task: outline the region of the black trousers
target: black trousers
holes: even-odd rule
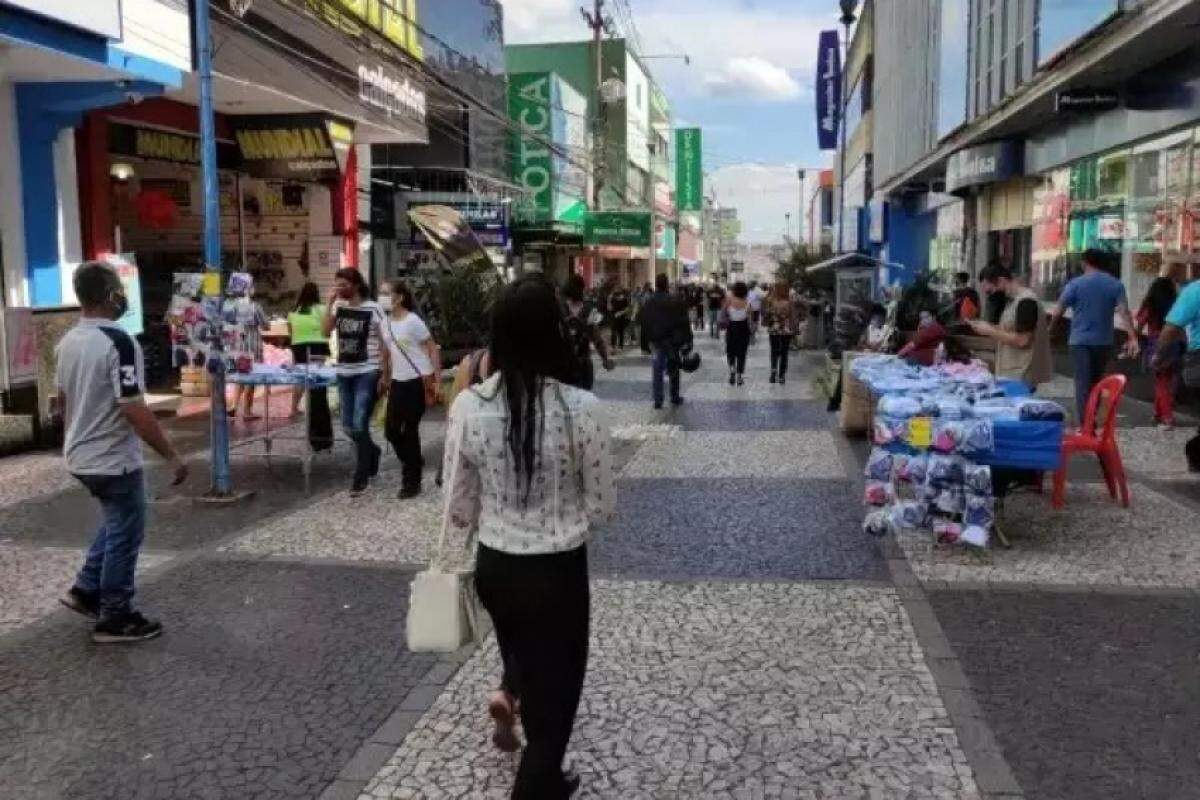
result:
[[[622,316],[618,316],[613,318],[611,325],[611,345],[615,348],[617,347],[624,348],[629,321],[628,317]]]
[[[781,377],[786,375],[788,367],[789,354],[792,336],[785,334],[770,334],[769,338],[771,371]]]
[[[586,546],[556,554],[512,555],[479,545],[475,577],[478,596],[493,620],[504,667],[503,687],[520,699],[522,721],[527,740],[512,795],[513,800],[558,800],[567,796],[562,764],[574,724],[587,666],[590,607]]]
[[[385,423],[385,435],[395,450],[402,466],[402,483],[404,487],[411,488],[419,487],[421,483],[423,464],[421,444],[419,434],[419,423],[425,411],[425,397],[424,384],[421,377],[406,381],[392,381],[388,398]]]
[[[735,372],[740,375],[744,373],[747,353],[751,338],[751,324],[747,321],[734,321],[729,324],[726,333],[726,349],[727,359],[731,372]]]

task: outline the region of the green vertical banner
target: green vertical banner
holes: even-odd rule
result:
[[[552,140],[552,82],[550,73],[520,73],[509,75],[508,104],[510,118],[518,129],[513,135],[512,167],[514,180],[527,191],[530,202],[526,203],[523,222],[544,222],[552,219],[554,212],[553,155],[546,143]]]
[[[676,130],[676,206],[679,211],[701,211],[703,206],[702,132],[700,128],[681,128]]]

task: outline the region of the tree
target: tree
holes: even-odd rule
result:
[[[832,289],[832,274],[828,271],[823,271],[814,275],[807,273],[807,268],[824,260],[821,256],[811,255],[792,245],[789,255],[785,257],[776,259],[777,267],[775,273],[775,280],[787,283],[798,292],[803,293],[816,289]]]

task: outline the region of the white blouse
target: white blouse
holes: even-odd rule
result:
[[[527,498],[524,476],[515,471],[506,436],[508,413],[504,392],[496,390],[501,376],[497,375],[459,395],[450,409],[443,470],[446,481],[447,555],[471,547],[473,533],[478,533],[479,544],[511,554],[544,554],[572,550],[587,542],[590,526],[610,520],[615,512],[615,486],[608,430],[599,421],[593,407],[599,402],[591,393],[547,379],[540,405],[545,416],[538,461]],[[575,453],[572,458],[570,444],[573,437]]]

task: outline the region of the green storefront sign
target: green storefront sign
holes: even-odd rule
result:
[[[513,133],[513,178],[527,191],[529,200],[526,206],[523,221],[535,223],[552,220],[554,216],[554,170],[553,155],[548,144],[553,138],[552,113],[552,81],[550,73],[523,73],[509,76],[508,104],[510,117],[519,127],[519,132]]]
[[[676,130],[676,206],[679,211],[700,211],[703,207],[702,133],[700,128],[681,128]]]
[[[584,219],[584,243],[590,245],[616,245],[640,247],[648,247],[651,243],[651,221],[649,212],[591,212]]]

